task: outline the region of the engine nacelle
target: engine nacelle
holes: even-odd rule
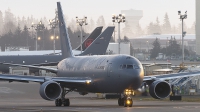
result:
[[[171,87],[169,83],[165,81],[163,81],[157,80],[159,81],[155,81],[150,85],[149,90],[149,92],[152,97],[156,99],[160,99],[165,98],[169,96],[171,91]]]
[[[46,100],[54,100],[60,97],[60,96],[62,92],[61,86],[56,82],[52,81],[46,81],[48,82],[44,82],[40,87],[40,91],[39,91],[42,98]]]

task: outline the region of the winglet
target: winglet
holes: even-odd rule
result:
[[[60,36],[61,44],[62,54],[63,58],[73,57],[74,56],[73,54],[71,45],[69,37],[67,28],[66,27],[65,21],[64,19],[62,10],[60,2],[57,2],[58,18],[59,24],[59,28]]]
[[[81,50],[81,46],[82,44],[82,49],[83,51],[96,39],[101,33],[103,26],[99,26],[101,27],[96,27],[93,31],[88,37],[89,38],[85,39],[83,43],[76,48],[76,50],[82,51]]]
[[[101,33],[92,43],[87,49],[86,47],[86,50],[81,54],[79,55],[89,55],[87,54],[96,55],[103,55],[105,54],[109,43],[115,27],[114,26],[110,26],[108,27],[104,30],[105,31]]]

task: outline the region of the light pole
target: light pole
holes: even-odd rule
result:
[[[114,28],[114,39],[113,39],[115,43],[115,32],[116,32]],[[114,21],[113,23],[114,27],[115,27]]]
[[[26,25],[23,30],[26,32],[26,39],[27,43],[26,44],[28,49],[29,49],[29,45],[28,40],[29,34],[28,36],[27,32],[30,28],[29,29]]]
[[[35,43],[36,45],[34,46],[36,46],[35,50],[37,51],[38,49],[37,45],[38,46],[37,44],[37,40],[41,40],[41,38],[36,36],[39,36],[37,35],[38,31],[44,30],[45,26],[44,28],[44,23],[43,25],[41,21],[37,24],[32,23],[32,27],[31,25],[32,29],[32,38],[33,36],[33,27],[36,31]],[[43,36],[44,36],[44,32],[43,31]],[[43,38],[44,38],[44,37],[43,37]]]
[[[121,14],[117,15],[113,15],[112,18],[112,20],[113,24],[114,22],[118,23],[118,52],[120,55],[120,24],[121,22],[125,22],[125,16]]]
[[[166,47],[166,58],[167,56],[167,49],[169,41],[168,42],[168,38],[167,36]]]
[[[149,41],[147,41],[148,52],[147,50],[148,54],[149,52]]]
[[[58,14],[56,9],[55,11],[55,15],[56,15],[54,19],[49,20],[50,24],[49,24],[54,33],[54,36],[51,36],[51,39],[54,40],[54,55],[55,53],[55,41],[56,37],[58,39],[57,37],[59,36],[55,37],[55,28],[57,27],[58,23]]]
[[[36,43],[35,48],[36,52],[37,50],[37,29],[38,31],[37,26],[37,24],[34,24],[33,21],[31,26],[32,28],[32,39],[33,37],[35,40],[35,45]],[[33,29],[35,29],[36,31],[36,37],[34,38],[33,35]]]
[[[182,22],[182,65],[184,62],[184,37],[186,33],[187,32],[183,31],[183,20],[186,19],[187,19],[187,10],[184,15],[181,15],[181,11],[178,11],[178,15],[180,15],[180,18],[179,18]]]
[[[41,40],[41,37],[36,38],[39,40]]]
[[[42,47],[40,48],[44,48],[44,31],[45,27],[43,23],[42,22],[41,20],[38,25],[38,29],[37,27],[38,31],[42,31],[43,32],[43,36],[42,39],[43,37],[42,43]]]
[[[56,36],[51,36],[51,40],[53,40],[54,45],[53,43],[54,47],[54,56],[55,54],[55,40],[59,38],[58,36],[54,37]]]
[[[76,21],[77,25],[79,25],[81,29],[80,32],[81,30],[81,37],[80,35],[81,39],[81,54],[82,52],[82,37],[83,39],[82,32],[82,26],[84,25],[88,25],[87,21],[86,23],[87,17],[86,16],[82,19],[78,19],[80,18],[76,17]]]

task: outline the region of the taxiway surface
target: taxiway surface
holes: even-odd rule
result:
[[[74,92],[69,93],[67,96],[70,100],[71,106],[69,107],[55,107],[54,105],[54,101],[47,101],[42,99],[39,94],[39,86],[41,86],[37,83],[24,83],[16,82],[12,83],[4,82],[0,82],[0,112],[56,112],[64,112],[69,111],[76,112],[80,111],[81,112],[102,112],[100,111],[109,112],[121,112],[125,111],[132,112],[189,112],[187,111],[194,112],[199,112],[200,110],[200,103],[198,102],[181,102],[159,101],[134,101],[133,103],[133,107],[129,107],[127,108],[118,106],[117,103],[117,99],[98,99],[96,98],[96,94],[90,94],[83,96],[79,95],[78,93]]]

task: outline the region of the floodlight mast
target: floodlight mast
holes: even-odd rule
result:
[[[38,31],[44,30],[45,27],[44,27],[44,24],[42,23],[42,21],[40,21],[38,24],[35,24],[32,22],[31,28],[32,27],[32,36],[33,36],[33,29],[35,29],[36,30],[36,37],[34,38],[35,39],[35,49],[36,51],[38,50],[38,45],[37,45],[37,41],[42,39],[41,38],[37,37],[38,35],[37,35]],[[43,35],[44,36],[44,35]],[[44,38],[44,37],[43,38]]]
[[[186,35],[186,31],[183,31],[183,23],[184,19],[187,19],[187,12],[186,10],[184,15],[181,14],[181,11],[178,11],[178,15],[180,15],[180,18],[179,18],[182,22],[182,66],[184,63],[184,36]]]
[[[55,12],[55,18],[50,20],[49,19],[49,24],[54,33],[53,37],[52,35],[51,38],[53,40],[53,44],[54,54],[55,56],[55,40],[59,38],[56,38],[55,34],[55,30],[58,25],[58,13],[56,9]]]
[[[76,21],[77,25],[79,25],[81,29],[80,32],[81,30],[81,37],[80,35],[81,39],[81,54],[83,49],[82,46],[82,41],[83,43],[82,37],[83,39],[82,32],[82,26],[84,25],[88,25],[87,21],[86,23],[87,17],[86,16],[82,19],[78,19],[80,18],[76,17]]]
[[[113,23],[118,23],[118,52],[120,55],[120,40],[121,42],[120,35],[120,23],[123,22],[121,23],[125,22],[125,15],[120,14],[118,15],[114,15],[113,13],[112,20]]]

